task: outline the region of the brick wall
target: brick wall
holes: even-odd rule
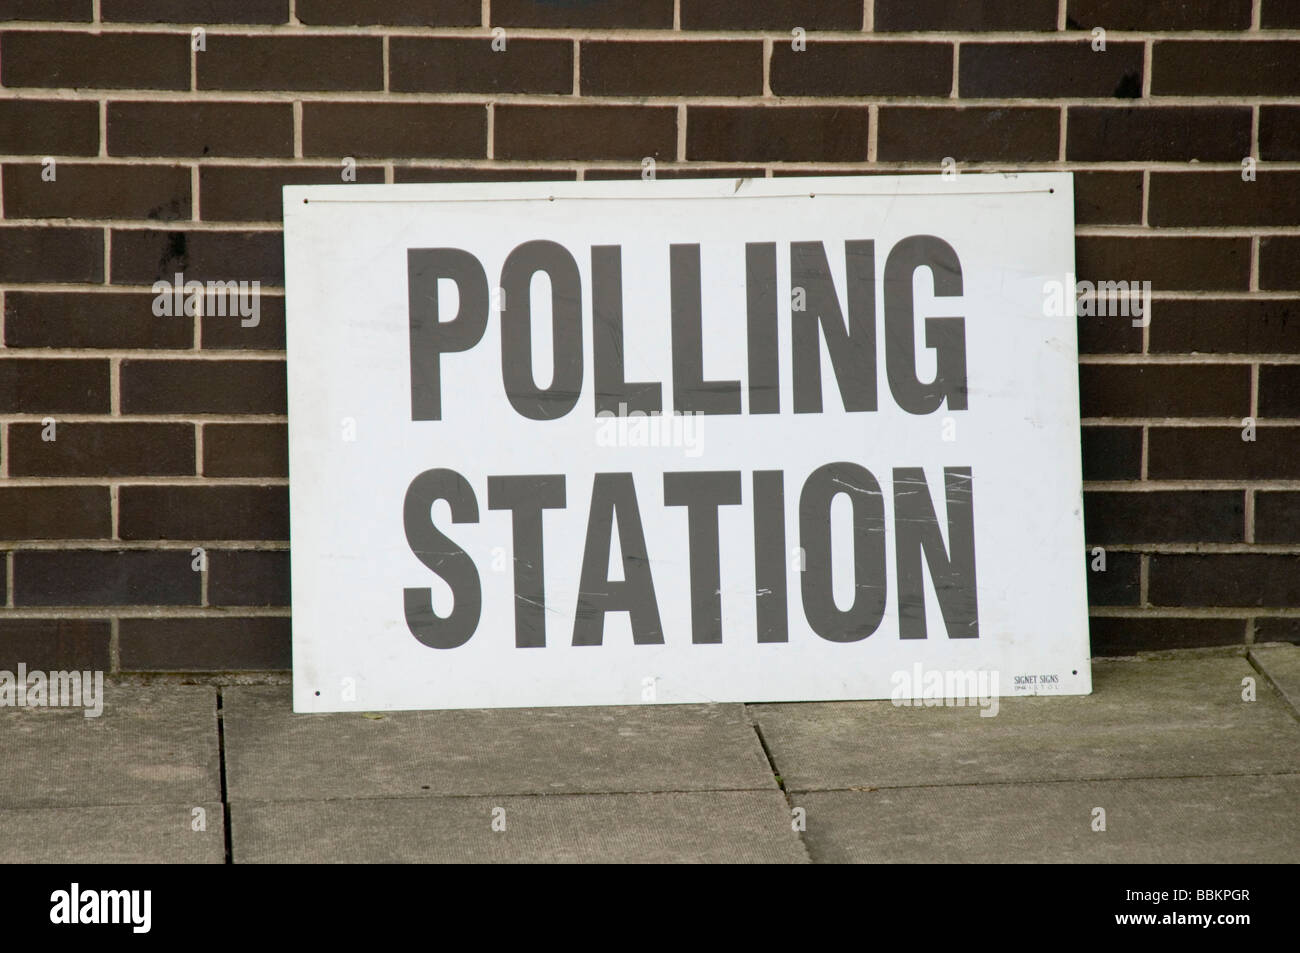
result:
[[[357,0],[0,0],[0,296],[4,297],[0,370],[0,514],[0,667],[100,667],[118,672],[282,669],[288,667],[289,624],[283,279],[279,191],[282,184],[340,182],[343,157],[355,158],[357,182],[636,178],[650,156],[660,177],[937,171],[946,156],[964,173],[986,170],[1075,170],[1079,279],[1151,281],[1155,297],[1149,327],[1134,328],[1129,317],[1079,319],[1088,545],[1106,549],[1106,572],[1090,572],[1094,654],[1300,638],[1300,1],[1286,0],[745,0]],[[260,280],[264,292],[258,327],[221,317],[154,317],[150,285],[179,271],[196,280]],[[1243,181],[1242,158],[1257,159],[1255,181]],[[505,52],[491,49],[492,29],[504,28]],[[1255,440],[1242,440],[1245,417],[1255,418]],[[192,50],[192,28],[204,28],[203,51]],[[1105,50],[1093,50],[1095,26],[1105,29]]]

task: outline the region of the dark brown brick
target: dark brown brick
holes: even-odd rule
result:
[[[1258,617],[1254,620],[1255,643],[1282,642],[1300,643],[1300,618],[1290,617]]]
[[[288,538],[288,488],[283,486],[169,486],[127,485],[119,488],[119,535],[124,540],[281,540]]]
[[[869,114],[868,109],[857,107],[732,107],[692,106],[688,109],[686,156],[690,160],[753,161],[864,161],[867,157]]]
[[[300,23],[314,25],[384,25],[407,26],[476,26],[481,24],[481,3],[477,0],[369,0],[365,3],[356,3],[351,0],[297,0],[296,13]],[[497,11],[493,9],[493,21],[497,23]]]
[[[1232,172],[1173,173],[1151,173],[1148,217],[1150,224],[1157,226],[1250,226],[1290,225],[1300,222],[1300,172],[1265,172],[1253,181],[1243,181],[1241,173]]]
[[[1246,627],[1245,620],[1225,619],[1151,617],[1092,617],[1090,621],[1092,656],[1097,657],[1132,655],[1144,651],[1179,649],[1244,644]]]
[[[0,486],[0,534],[7,540],[62,539],[93,539],[110,537],[112,532],[109,489],[105,486]]]
[[[1158,41],[1153,48],[1151,93],[1155,95],[1248,96],[1263,95],[1280,96],[1300,94],[1300,42],[1281,40],[1250,41],[1200,40]]]
[[[1142,429],[1138,427],[1083,426],[1082,431],[1082,451],[1083,479],[1092,481],[1140,479],[1142,448]]]
[[[797,0],[750,0],[742,4],[725,4],[710,0],[681,0],[681,25],[683,29],[731,31],[738,30],[775,30],[788,31],[800,26],[805,30],[860,30],[863,22],[863,0],[824,0],[811,4]],[[493,8],[494,23],[497,11]]]
[[[303,109],[303,154],[313,156],[483,158],[486,154],[487,119],[485,107],[469,104],[351,103],[305,103]],[[498,126],[497,148],[500,152],[500,135]]]
[[[150,284],[159,280],[173,282],[175,274],[182,273],[186,281],[260,281],[263,285],[283,286],[284,270],[282,233],[272,231],[166,231],[142,229],[114,229],[112,235],[111,278],[115,284]]]
[[[42,423],[12,423],[8,429],[9,475],[14,476],[154,476],[195,475],[194,427],[183,423],[57,423],[54,440],[42,441]]]
[[[533,168],[524,166],[499,168],[443,167],[405,167],[399,166],[394,169],[394,182],[399,183],[487,182],[546,181],[575,181],[576,172],[555,169]]]
[[[1134,327],[1133,321],[1137,319],[1131,314],[1080,315],[1077,320],[1079,354],[1141,353],[1144,332],[1140,326]]]
[[[1261,236],[1259,242],[1259,286],[1261,290],[1269,291],[1288,290],[1300,290],[1300,238],[1293,236]]]
[[[668,161],[676,157],[676,109],[672,107],[616,106],[545,106],[497,105],[495,112],[494,152],[499,159],[638,159],[646,156]]]
[[[220,606],[290,606],[290,560],[288,551],[255,551],[214,551],[209,554],[209,569],[208,592],[210,604]]]
[[[1283,543],[1300,542],[1300,492],[1286,491],[1255,491],[1255,541],[1259,543]]]
[[[109,102],[107,109],[107,144],[109,154],[117,156],[221,157],[289,157],[293,155],[293,108],[291,103],[260,103],[192,102]]]
[[[495,0],[491,9],[491,26],[559,28],[649,28],[670,29],[673,24],[673,0],[603,0],[599,2],[540,2],[536,0]]]
[[[1067,28],[1091,30],[1099,26],[1109,31],[1127,30],[1140,31],[1228,30],[1249,28],[1251,20],[1251,0],[1145,0],[1138,4],[1128,0],[1069,0],[1067,8]]]
[[[9,358],[0,360],[0,413],[95,413],[108,412],[110,408],[109,362],[105,360]]]
[[[875,0],[873,25],[876,31],[1053,31],[1057,28],[1057,0],[1000,0],[996,2],[974,2],[954,3],[949,0]]]
[[[883,161],[939,161],[948,156],[961,161],[989,161],[994,160],[1047,161],[1056,159],[1059,151],[1059,109],[1015,108],[882,107],[879,112],[877,155]]]
[[[187,90],[190,86],[190,38],[185,34],[50,32],[28,31],[5,31],[0,37],[0,52],[3,58],[0,80],[7,87],[88,88],[125,88]]]
[[[343,165],[311,166],[294,165],[271,167],[223,166],[203,166],[200,171],[201,217],[206,221],[221,221],[278,222],[282,220],[282,189],[285,185],[342,184]],[[384,183],[383,168],[358,166],[355,170],[357,183]]]
[[[1103,492],[1092,491],[1084,493],[1085,536],[1089,544],[1203,542],[1240,542],[1244,540],[1245,527],[1244,518],[1245,496],[1244,491],[1197,491]]]
[[[1073,97],[1098,98],[1136,98],[1141,95],[1144,48],[1142,43],[1111,42],[1103,52],[1092,50],[1091,38],[1064,42],[1036,43],[966,43],[961,45],[959,91],[962,98]]]
[[[276,360],[123,360],[120,370],[121,406],[123,413],[156,413],[283,414],[286,410],[286,382],[284,362]]]
[[[1075,220],[1077,225],[1108,224],[1138,224],[1141,220],[1143,189],[1143,174],[1139,171],[1129,172],[1074,172],[1075,204]]]
[[[1230,300],[1196,299],[1157,302],[1153,307],[1150,329],[1150,350],[1155,353],[1209,353],[1232,354],[1300,353],[1300,300]]]
[[[1079,333],[1079,354],[1140,354],[1143,340],[1143,329],[1134,327],[1134,317],[1108,313],[1104,315],[1079,315],[1078,325]]]
[[[1097,559],[1090,550],[1085,557],[1087,569],[1087,596],[1089,606],[1137,606],[1140,600],[1140,555],[1136,553],[1117,551],[1105,553],[1105,570],[1092,568]]]
[[[760,42],[712,42],[675,40],[649,42],[588,41],[581,44],[581,90],[584,95],[605,96],[699,95],[762,95],[763,54]]]
[[[1260,107],[1259,140],[1259,158],[1266,160],[1300,160],[1300,106],[1275,106],[1265,105]]]
[[[261,295],[259,299],[259,322],[254,326],[243,326],[244,318],[218,315],[204,315],[201,319],[201,345],[204,350],[285,350],[285,310],[283,297]]]
[[[210,477],[288,477],[288,439],[286,426],[281,424],[209,424],[203,427],[203,474]]]
[[[119,624],[119,649],[121,670],[125,672],[216,672],[289,670],[291,665],[290,619],[282,617],[260,617],[244,618],[223,616],[219,618],[123,618]]]
[[[1152,427],[1148,435],[1148,478],[1153,479],[1300,479],[1300,427],[1276,427],[1258,426],[1255,441],[1243,440],[1243,427],[1213,427],[1199,428]]]
[[[70,155],[94,156],[99,153],[99,113],[97,103],[51,100],[0,100],[0,152],[13,155],[55,156]]]
[[[1261,26],[1266,29],[1300,29],[1300,6],[1292,0],[1263,0],[1261,14]]]
[[[1261,417],[1300,417],[1300,365],[1295,364],[1265,365],[1259,367],[1259,400],[1258,411]]]
[[[93,0],[0,0],[0,21],[17,21],[28,20],[51,21],[73,21],[90,22],[93,18]]]
[[[185,167],[159,166],[95,165],[61,162],[55,168],[55,181],[42,180],[43,166],[38,164],[5,165],[3,171],[4,206],[6,217],[13,219],[59,218],[176,220],[191,218],[191,171]]]
[[[200,596],[201,574],[192,570],[190,553],[186,550],[170,551],[121,551],[21,551],[14,554],[14,600],[16,606],[198,605]]]
[[[74,670],[107,672],[110,668],[111,622],[106,619],[43,619],[2,618],[0,622],[0,669],[14,673],[19,663],[25,664],[29,670],[52,671]]]
[[[103,234],[102,230],[58,227],[0,227],[0,281],[16,283],[25,282],[99,282],[103,280]]]
[[[1152,554],[1149,558],[1148,596],[1151,604],[1161,606],[1292,606],[1300,604],[1300,556],[1264,554],[1224,554],[1206,555]]]
[[[204,25],[226,23],[257,24],[279,24],[288,22],[288,0],[101,0],[102,18],[106,21],[141,22],[173,22]]]
[[[813,42],[801,51],[794,51],[789,44],[779,42],[774,45],[770,71],[770,86],[775,95],[828,96],[924,96],[946,97],[952,89],[953,47],[947,43],[903,42]]]
[[[1188,290],[1246,290],[1249,282],[1250,242],[1249,238],[1216,238],[1180,237],[1136,238],[1083,236],[1076,239],[1076,268],[1079,279],[1091,281],[1151,281],[1153,291]],[[1152,308],[1152,324],[1156,324],[1166,302],[1155,302]]]
[[[508,39],[505,50],[493,50],[491,38],[460,39],[456,38],[394,37],[390,39],[389,59],[390,89],[397,92],[566,93],[573,90],[573,43],[565,40]]]
[[[193,319],[184,317],[155,317],[152,311],[153,294],[56,293],[9,292],[5,293],[5,345],[10,348],[190,348],[193,341]]]
[[[1068,109],[1067,158],[1072,161],[1181,161],[1195,159],[1206,161],[1237,161],[1250,153],[1251,113],[1249,108],[1220,106],[1166,107],[1073,106]]]
[[[669,168],[658,166],[655,173],[656,179],[733,178],[764,178],[765,170],[759,167],[699,168],[692,166]],[[584,173],[584,180],[590,181],[609,180],[630,180],[642,178],[642,170],[638,168],[604,169],[587,169]]]
[[[1085,364],[1080,366],[1080,392],[1081,412],[1083,417],[1217,417],[1246,416],[1250,409],[1250,367],[1244,364],[1204,365],[1177,365]]]
[[[197,55],[197,87],[208,90],[383,90],[383,50],[381,37],[317,36],[268,36],[216,35],[207,37],[206,51]]]

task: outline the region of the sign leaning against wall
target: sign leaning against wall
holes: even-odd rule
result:
[[[990,674],[993,694],[1090,692],[1074,307],[1044,290],[1074,286],[1072,176],[1045,174],[445,185],[286,187],[285,194],[295,711],[922,697],[943,673]]]

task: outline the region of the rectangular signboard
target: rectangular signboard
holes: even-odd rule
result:
[[[930,697],[974,676],[986,695],[1090,692],[1075,322],[1072,176],[1039,174],[285,188],[294,697],[295,711]]]

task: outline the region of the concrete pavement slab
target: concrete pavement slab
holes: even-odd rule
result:
[[[1250,657],[1258,668],[1263,671],[1295,712],[1300,713],[1300,646],[1296,645],[1278,643],[1256,646],[1250,648]]]
[[[223,807],[219,801],[200,804],[132,804],[92,807],[50,808],[0,808],[0,864],[66,863],[70,864],[145,863],[222,864],[225,860]],[[194,830],[197,821],[202,820],[205,830]],[[202,808],[203,815],[195,815],[195,808]]]
[[[222,694],[230,801],[348,798],[353,797],[628,792],[699,790],[777,789],[770,767],[741,705],[695,705],[390,712],[369,716],[358,713],[292,714],[287,686],[227,688]]]
[[[1294,863],[1300,860],[1300,774],[1263,776],[985,785],[794,793],[793,803],[806,809],[805,841],[815,862],[936,862]],[[1095,807],[1105,809],[1105,831],[1093,831]]]
[[[146,685],[104,685],[104,706],[101,716],[87,719],[82,708],[0,708],[0,727],[4,756],[0,761],[0,808],[141,804],[200,804],[221,799],[216,693],[210,686]]]
[[[780,775],[789,788],[802,790],[1002,782],[1300,772],[1300,726],[1274,691],[1259,691],[1255,702],[1242,700],[1242,679],[1259,676],[1243,656],[1193,657],[1165,660],[1111,660],[1095,662],[1093,696],[1002,698],[996,717],[981,717],[979,707],[895,707],[890,701],[750,705]]]
[[[387,798],[283,802],[242,802],[232,805],[232,854],[236,863],[397,862],[484,862],[805,863],[808,856],[792,827],[790,811],[780,791],[750,791],[467,798]]]

